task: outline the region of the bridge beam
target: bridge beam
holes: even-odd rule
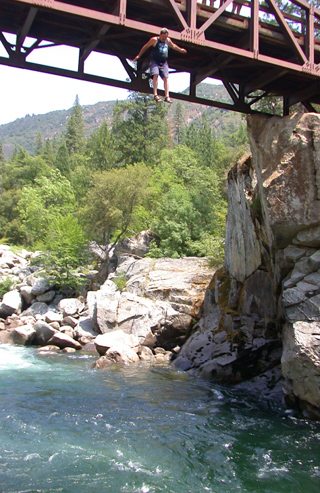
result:
[[[167,25],[172,40],[187,49],[187,57],[172,51],[170,62],[173,71],[189,73],[190,81],[189,94],[171,94],[176,98],[248,113],[255,112],[255,103],[266,97],[273,95],[284,98],[284,113],[298,99],[309,107],[320,104],[320,94],[309,89],[313,83],[320,84],[320,11],[304,0],[288,0],[305,15],[287,13],[272,0],[266,0],[267,6],[260,5],[259,0],[242,0],[244,14],[236,15],[229,12],[232,0],[226,0],[218,9],[192,0],[107,0],[102,1],[74,0],[70,3],[57,0],[0,0],[0,42],[9,56],[0,58],[0,63],[16,67],[56,74],[139,91],[152,92],[145,74],[148,63],[147,56],[141,60],[135,68],[131,61],[145,42],[152,36],[157,35],[163,25]],[[44,40],[49,47],[64,44],[79,49],[78,68],[76,72],[33,64],[27,60],[30,53],[44,47]],[[129,80],[119,81],[111,77],[101,77],[85,72],[85,62],[92,52],[117,56],[128,75]],[[220,80],[226,86],[226,92],[232,103],[224,103],[202,99],[197,96],[197,86],[208,77]],[[16,36],[16,42],[8,42],[3,33],[10,33]],[[31,46],[26,43],[27,37],[35,40]],[[277,25],[267,20],[271,13]]]

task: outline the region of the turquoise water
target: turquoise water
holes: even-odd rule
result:
[[[90,369],[95,357],[80,354],[48,356],[38,356],[35,349],[0,345],[0,489],[1,493],[70,492],[182,492],[303,492],[320,492],[320,424],[303,420],[221,387],[163,367],[135,366],[98,371]]]

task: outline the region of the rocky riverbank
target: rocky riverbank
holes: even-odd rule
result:
[[[177,260],[169,259],[154,260],[137,256],[137,252],[146,251],[145,245],[148,241],[148,233],[138,235],[135,241],[123,241],[114,254],[113,261],[114,269],[106,281],[101,283],[101,274],[103,270],[103,261],[101,271],[92,271],[86,275],[96,290],[90,290],[81,298],[68,298],[55,288],[54,283],[42,275],[40,268],[32,266],[32,259],[38,254],[25,251],[15,255],[7,245],[0,245],[0,278],[10,280],[14,288],[4,294],[0,307],[0,342],[38,346],[41,352],[61,350],[70,352],[80,350],[93,351],[102,358],[96,362],[96,367],[101,368],[114,362],[126,364],[139,361],[149,361],[155,363],[169,363],[171,359],[180,349],[199,317],[206,288],[212,276],[212,272],[205,259],[190,258]]]

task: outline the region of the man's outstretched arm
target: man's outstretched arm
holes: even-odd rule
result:
[[[171,48],[181,53],[182,53],[186,54],[187,52],[188,51],[184,48],[179,47],[179,46],[172,42],[173,41],[169,38],[168,37],[168,41],[170,48]]]
[[[142,47],[139,53],[133,60],[133,61],[137,61],[149,47],[154,47],[156,44],[157,38],[155,37],[153,37]]]

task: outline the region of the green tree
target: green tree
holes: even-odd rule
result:
[[[63,176],[68,177],[70,176],[71,167],[69,154],[65,139],[63,138],[60,144],[56,154],[55,165],[59,170]]]
[[[43,153],[43,137],[41,132],[38,132],[37,134],[36,141],[35,152],[35,156],[40,155]]]
[[[176,144],[178,145],[182,144],[183,140],[184,133],[185,123],[184,109],[182,104],[181,101],[178,101],[176,106],[174,115],[173,119],[174,131],[174,136]]]
[[[93,187],[89,190],[85,200],[85,205],[82,212],[85,228],[89,237],[105,245],[109,245],[109,250],[124,236],[134,218],[137,207],[142,203],[144,194],[151,176],[151,172],[150,168],[142,164],[137,164],[128,167],[95,173],[93,179]]]
[[[151,250],[151,255],[158,256],[168,256],[173,258],[177,258],[184,256],[192,255],[192,251],[189,247],[193,236],[200,234],[199,214],[193,206],[192,201],[187,189],[178,183],[172,185],[170,189],[160,201],[157,206],[157,216],[153,223],[153,229],[160,239],[160,246]]]
[[[151,96],[133,93],[127,101],[118,102],[115,106],[113,116],[113,132],[116,138],[121,156],[121,160],[125,165],[140,162],[144,162],[152,166],[156,165],[160,160],[161,151],[170,144],[170,137],[167,116],[167,108],[163,105],[156,104]]]
[[[56,156],[56,155],[58,151],[59,145],[58,140],[56,135],[55,133],[53,138],[52,145],[52,149],[55,156]]]
[[[3,149],[3,146],[1,142],[0,143],[0,165],[5,161],[5,157]]]
[[[48,137],[45,141],[45,143],[43,149],[43,157],[47,164],[51,166],[52,166],[55,160],[55,159],[52,146],[49,138]]]
[[[64,290],[69,289],[76,291],[82,284],[86,282],[85,279],[77,274],[76,269],[87,264],[89,260],[89,253],[88,242],[78,221],[72,214],[62,215],[60,214],[51,220],[42,243],[43,251],[41,259],[49,276],[53,278],[54,283]]]
[[[163,256],[178,257],[188,255],[208,256],[212,254],[213,238],[223,238],[226,212],[226,202],[222,195],[220,188],[220,180],[214,170],[199,164],[196,152],[184,146],[180,146],[173,149],[164,149],[161,155],[161,163],[154,172],[150,187],[153,193],[151,197],[150,226],[161,241],[151,249],[150,256]]]
[[[41,156],[30,157],[24,149],[20,148],[4,165],[3,170],[2,185],[5,190],[14,189],[21,189],[24,185],[33,183],[37,176],[46,175],[50,174],[50,168]]]
[[[52,222],[56,218],[60,216],[65,216],[75,211],[76,203],[74,193],[69,181],[56,169],[53,169],[48,177],[43,176],[35,179],[35,183],[24,187],[21,193],[21,197],[18,204],[18,208],[23,229],[25,232],[28,244],[31,246],[44,240]]]
[[[85,133],[82,108],[80,104],[78,95],[77,94],[74,104],[72,108],[70,117],[67,123],[66,134],[65,133],[66,144],[68,151],[70,155],[76,153],[81,153],[84,147],[85,143]]]
[[[76,199],[80,202],[85,197],[93,182],[93,173],[90,164],[87,157],[83,155],[76,155],[76,163],[72,163],[72,169],[69,174],[69,180],[72,187],[74,191]],[[75,156],[71,156],[71,162]]]
[[[50,174],[50,168],[45,162],[42,156],[31,157],[25,150],[20,149],[9,159],[1,164],[1,182],[0,205],[0,225],[1,235],[6,237],[10,242],[15,244],[22,243],[25,239],[25,233],[22,227],[20,217],[17,205],[21,197],[21,191],[24,186],[28,185],[32,187],[37,177]]]
[[[90,164],[90,168],[94,171],[102,171],[110,169],[116,166],[119,160],[119,154],[114,133],[110,130],[106,121],[104,121],[100,126],[96,132],[91,135],[88,139],[86,147],[86,154],[88,157]]]
[[[0,236],[6,238],[10,243],[15,244],[22,244],[25,239],[25,235],[21,228],[21,223],[19,213],[17,206],[21,195],[21,191],[12,189],[13,190],[3,190],[0,194]]]

